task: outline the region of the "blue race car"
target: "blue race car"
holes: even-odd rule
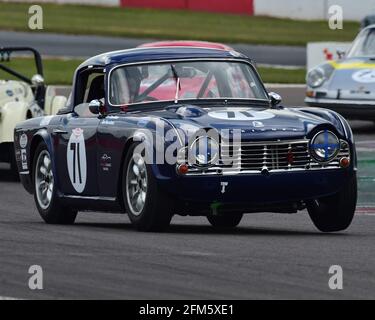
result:
[[[79,66],[74,76],[73,92],[67,106],[56,115],[22,122],[15,129],[16,157],[21,180],[26,190],[34,195],[36,205],[41,216],[47,223],[70,224],[74,222],[78,211],[89,210],[126,213],[139,231],[161,231],[168,227],[174,214],[206,216],[215,228],[237,227],[244,213],[265,212],[295,213],[306,208],[317,228],[324,232],[345,230],[350,224],[355,211],[357,198],[356,157],[352,131],[344,118],[333,111],[316,108],[288,108],[280,106],[281,98],[276,94],[267,92],[251,60],[245,56],[233,51],[203,48],[173,47],[140,48],[107,53],[91,58]]]

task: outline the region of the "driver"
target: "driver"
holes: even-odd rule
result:
[[[125,72],[128,84],[129,92],[129,99],[130,103],[135,102],[136,102],[139,95],[140,85],[141,85],[142,77],[141,73],[138,68],[139,67],[127,67],[126,69],[125,67]]]

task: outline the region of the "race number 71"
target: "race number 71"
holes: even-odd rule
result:
[[[67,164],[69,175],[70,180],[74,188],[78,193],[82,193],[85,189],[87,176],[87,170],[86,151],[83,130],[79,128],[73,130],[68,143],[67,150]]]

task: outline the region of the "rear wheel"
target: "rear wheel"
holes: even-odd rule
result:
[[[76,218],[77,212],[63,206],[60,202],[56,194],[56,189],[55,180],[52,168],[51,156],[47,147],[43,142],[37,148],[34,159],[33,164],[34,197],[39,213],[45,222],[51,224],[73,224]]]
[[[347,229],[350,225],[354,216],[357,202],[357,184],[356,175],[354,175],[352,179],[337,193],[331,196],[317,199],[308,203],[307,206],[310,217],[317,228],[323,232],[335,232]]]
[[[237,227],[242,219],[243,215],[244,214],[227,214],[225,215],[211,215],[207,216],[207,218],[211,225],[216,228],[233,228]]]
[[[137,153],[136,148],[137,144],[133,144],[126,156],[123,168],[122,190],[125,207],[132,224],[140,231],[164,231],[170,224],[173,212],[173,208],[171,200],[164,192],[157,187],[157,184],[150,165],[145,162],[143,155]]]

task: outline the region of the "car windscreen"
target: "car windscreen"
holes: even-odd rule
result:
[[[231,99],[268,100],[267,95],[256,73],[250,65],[244,62],[232,61],[180,61],[176,62],[143,64],[119,67],[113,70],[110,75],[109,100],[112,106],[117,106],[164,101],[177,101],[207,99]]]
[[[360,33],[354,42],[352,47],[348,53],[347,57],[349,58],[360,57],[375,57],[375,28],[371,28],[365,30]]]

